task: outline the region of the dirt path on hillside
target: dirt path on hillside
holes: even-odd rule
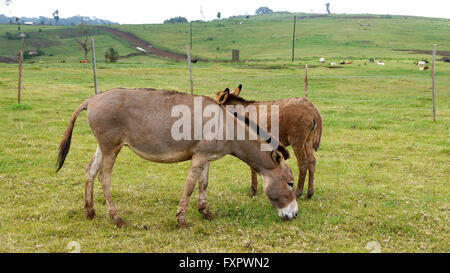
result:
[[[108,27],[101,26],[96,28],[109,32],[118,37],[127,40],[131,45],[135,47],[139,47],[157,56],[169,58],[177,60],[181,60],[184,61],[188,58],[184,55],[183,55],[160,49],[154,47],[149,43],[137,37],[133,34]]]
[[[1,56],[0,57],[0,63],[18,63],[18,62],[17,58],[12,58]]]
[[[393,51],[408,52],[411,54],[432,55],[433,54],[432,50],[426,50],[408,49],[393,49]],[[437,50],[436,52],[436,56],[437,55],[444,57],[440,59],[437,59],[437,61],[444,61],[449,59],[450,57],[450,51],[441,51]]]

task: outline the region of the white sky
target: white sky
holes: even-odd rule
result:
[[[77,15],[95,17],[125,24],[160,23],[169,18],[179,16],[186,17],[189,21],[203,18],[200,12],[201,6],[206,20],[214,19],[220,10],[223,19],[233,15],[253,14],[258,7],[266,6],[275,11],[308,12],[326,13],[325,2],[331,2],[330,9],[332,13],[359,13],[426,16],[433,17],[450,18],[450,0],[425,0],[420,1],[408,0],[291,0],[146,0],[124,0],[120,1],[114,0],[12,0],[12,4],[6,8],[4,0],[0,0],[0,13],[8,16],[27,17],[36,17],[41,16],[52,17],[52,12],[58,9],[61,18]]]

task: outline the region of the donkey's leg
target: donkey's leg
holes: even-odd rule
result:
[[[121,147],[119,147],[114,150],[106,152],[104,149],[103,154],[101,168],[99,176],[103,191],[106,201],[110,217],[113,219],[117,227],[124,227],[128,224],[119,216],[116,208],[111,196],[110,190],[111,186],[111,177],[113,166],[115,162],[117,155],[119,152]]]
[[[306,198],[309,199],[313,196],[314,192],[314,175],[316,163],[316,159],[314,155],[314,151],[312,145],[312,140],[308,141],[307,145],[308,165],[309,178],[308,183],[308,188]]]
[[[208,181],[209,171],[210,162],[207,162],[203,170],[200,178],[198,184],[199,193],[198,198],[198,211],[202,214],[205,219],[210,220],[214,219],[214,217],[209,211],[207,208],[206,195],[206,190],[208,185]]]
[[[293,146],[294,153],[297,159],[297,163],[299,170],[299,175],[297,187],[296,192],[296,197],[298,198],[303,194],[303,190],[306,177],[308,164],[306,150],[304,147],[296,144],[291,145]]]
[[[176,216],[179,228],[187,228],[186,219],[186,209],[191,195],[195,187],[196,181],[200,179],[201,176],[207,162],[207,158],[201,157],[196,157],[195,154],[191,161],[191,165],[189,173],[187,177],[186,182],[184,189],[183,194],[180,200]]]
[[[93,208],[93,183],[100,169],[101,164],[102,160],[102,154],[100,149],[97,144],[97,149],[93,157],[90,162],[85,169],[85,207],[88,219],[91,220],[95,218],[95,212]]]
[[[251,180],[250,197],[252,197],[256,195],[257,191],[257,183],[258,185],[257,177],[257,173],[252,167],[251,170]]]

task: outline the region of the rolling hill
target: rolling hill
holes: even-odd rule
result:
[[[442,56],[450,56],[450,21],[446,19],[404,16],[358,15],[337,15],[297,14],[295,49],[296,62],[315,60],[323,56],[328,60],[353,60],[373,58],[381,60],[415,60],[424,56],[411,55],[411,50],[431,50],[433,44],[437,44],[439,52]],[[208,22],[196,22],[192,23],[193,35],[193,45],[192,52],[193,58],[205,59],[213,61],[230,61],[232,49],[239,49],[241,60],[249,60],[253,62],[290,63],[292,44],[293,13],[275,13],[275,14],[252,16],[248,19],[242,16]],[[75,62],[82,58],[82,52],[74,40],[81,37],[76,26],[22,26],[22,30],[27,34],[26,50],[40,51],[44,54],[39,57],[49,61],[58,61],[65,60]],[[129,33],[149,43],[156,48],[184,55],[190,32],[189,24],[173,24],[131,25],[113,25],[112,28]],[[133,56],[142,53],[126,40],[93,25],[90,35],[95,35],[97,55],[101,57],[109,47],[115,47],[121,56],[129,55]],[[18,35],[17,25],[0,25],[0,56],[9,57],[17,56],[19,42],[14,38]]]

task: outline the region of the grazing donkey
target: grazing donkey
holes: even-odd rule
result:
[[[215,118],[218,123],[225,124],[224,135],[231,125],[235,128],[240,128],[250,135],[249,120],[244,122],[231,114],[209,97],[191,95],[174,91],[147,89],[127,89],[119,88],[98,94],[84,101],[75,111],[61,141],[57,166],[59,172],[69,151],[72,133],[76,119],[81,112],[87,109],[87,116],[89,124],[98,144],[96,153],[85,169],[85,207],[88,219],[92,219],[96,216],[93,207],[93,182],[98,172],[110,216],[118,227],[127,226],[126,222],[120,217],[112,199],[110,191],[112,169],[117,156],[123,146],[127,146],[139,156],[152,162],[169,163],[191,160],[191,166],[177,211],[176,216],[179,227],[186,227],[186,209],[197,180],[199,184],[198,210],[207,219],[213,218],[206,205],[206,190],[208,183],[209,162],[230,154],[242,160],[261,175],[264,181],[264,191],[281,218],[287,220],[297,217],[298,207],[294,191],[294,178],[290,169],[284,160],[289,157],[288,151],[277,143],[276,150],[262,152],[261,145],[266,142],[259,136],[252,140],[237,140],[235,131],[232,140],[218,137],[208,140],[206,136],[198,138],[195,130],[196,122],[208,122]],[[218,115],[211,115],[210,119],[204,113],[197,116],[196,104],[199,99],[203,108],[215,107],[221,111]],[[174,136],[182,129],[174,130],[174,124],[184,119],[189,121],[183,125],[183,137],[186,132],[188,137],[176,140]],[[191,130],[191,119],[195,125]],[[176,119],[181,113],[182,119]]]
[[[296,157],[299,170],[299,177],[296,192],[297,199],[302,195],[307,169],[309,172],[308,188],[306,198],[311,198],[314,192],[313,186],[316,161],[313,149],[317,151],[319,147],[322,131],[322,120],[319,112],[313,104],[306,98],[292,98],[274,101],[248,101],[239,96],[242,89],[242,85],[240,85],[231,93],[227,90],[217,93],[216,100],[220,105],[243,105],[248,112],[248,106],[256,106],[257,117],[250,117],[251,120],[258,118],[258,124],[265,120],[267,121],[267,130],[271,132],[270,125],[271,114],[269,110],[265,113],[260,111],[258,106],[262,106],[279,105],[279,142],[285,146],[291,145],[294,151]],[[257,193],[257,177],[256,173],[252,168],[252,182],[250,191],[250,195],[253,196]]]

